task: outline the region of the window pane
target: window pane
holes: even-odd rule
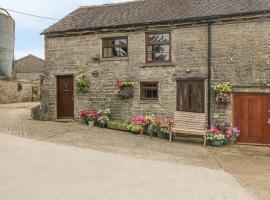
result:
[[[127,44],[127,39],[103,39],[103,43],[105,47],[121,46],[126,46]]]
[[[148,42],[154,43],[157,42],[169,42],[170,38],[169,34],[167,33],[165,34],[149,34],[147,38],[148,38]]]
[[[115,51],[114,56],[124,57],[122,56],[127,56],[127,48],[125,47],[116,47],[114,48],[113,49],[114,53]]]
[[[104,39],[103,43],[104,47],[103,52],[103,57],[123,57],[127,56],[128,52],[127,41],[127,39]]]
[[[148,46],[148,59],[146,60],[151,61],[155,60],[160,61],[169,61],[170,57],[169,54],[170,49],[169,45],[155,45],[151,46]]]
[[[112,48],[104,48],[104,57],[112,57],[113,55],[113,53]]]
[[[123,46],[127,45],[127,39],[120,39],[119,42],[120,45],[125,45]]]
[[[154,99],[158,99],[158,84],[156,83],[141,83],[141,98],[144,99],[148,99],[152,100]]]

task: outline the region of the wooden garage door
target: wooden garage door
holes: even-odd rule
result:
[[[240,128],[241,132],[240,138],[240,142],[246,143],[265,144],[270,144],[270,94],[252,93],[236,93],[234,96],[233,122],[234,126]]]

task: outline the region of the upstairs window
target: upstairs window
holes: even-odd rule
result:
[[[128,41],[126,37],[122,37],[124,38],[109,38],[103,39],[102,43],[103,49],[103,58],[118,57],[127,57],[128,55]]]
[[[141,96],[141,100],[158,100],[158,82],[143,82],[141,83],[140,84],[140,90]]]
[[[170,32],[165,32],[161,33],[147,33],[146,36],[146,61],[149,62],[171,62],[171,36]]]

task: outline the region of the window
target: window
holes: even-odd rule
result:
[[[22,84],[21,83],[17,83],[17,90],[19,93],[22,89]]]
[[[126,57],[128,54],[128,42],[127,38],[105,38],[107,39],[103,39],[102,44],[103,42],[103,58],[116,57]]]
[[[149,62],[170,62],[171,60],[171,36],[169,32],[164,32],[166,33],[147,33],[146,36],[146,61]]]
[[[140,84],[141,100],[158,100],[158,82],[145,82]]]

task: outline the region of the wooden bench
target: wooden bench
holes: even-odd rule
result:
[[[204,141],[204,147],[206,144],[206,130],[205,121],[206,117],[205,113],[203,113],[181,112],[177,111],[174,114],[174,119],[169,130],[169,135],[170,135],[169,139],[171,143],[172,137],[174,133],[183,135],[190,136],[202,137]]]

